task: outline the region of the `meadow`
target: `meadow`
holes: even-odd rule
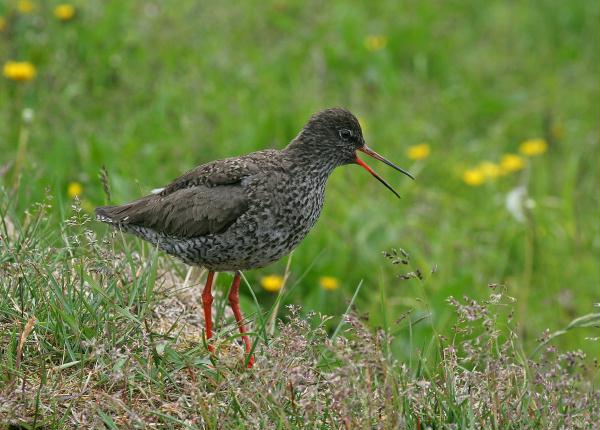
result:
[[[0,426],[15,423],[26,428],[143,428],[152,424],[164,428],[598,428],[599,177],[598,136],[598,2],[583,1],[381,1],[373,3],[334,1],[203,2],[117,1],[59,2],[0,0],[0,268]],[[220,359],[210,358],[203,343],[199,300],[203,276],[133,238],[112,232],[92,219],[94,206],[131,200],[210,160],[287,145],[314,111],[344,105],[359,117],[368,145],[415,175],[415,182],[374,161],[369,163],[403,195],[400,201],[358,166],[339,168],[329,180],[325,207],[318,224],[291,256],[263,269],[246,273],[241,307],[252,322],[257,366],[252,372],[241,370],[236,332],[224,300],[231,276],[222,273],[216,281]]]

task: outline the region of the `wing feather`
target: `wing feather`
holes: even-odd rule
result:
[[[96,212],[99,218],[111,223],[125,226],[132,225],[148,228],[165,235],[182,238],[188,238],[212,234],[222,233],[242,215],[248,208],[248,196],[240,184],[210,187],[201,186],[179,189],[166,196],[150,195],[136,201],[120,206],[108,206],[97,208]]]
[[[188,238],[224,232],[249,208],[249,198],[244,179],[254,176],[261,171],[260,162],[276,155],[278,151],[272,150],[265,150],[243,156],[214,161],[197,167],[182,175],[162,189],[156,190],[152,194],[132,202],[118,206],[107,206],[95,208],[98,220],[123,227],[132,226],[144,227],[165,235],[181,238]]]

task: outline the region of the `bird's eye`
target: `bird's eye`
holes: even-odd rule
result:
[[[339,130],[339,136],[344,140],[348,141],[352,139],[353,137],[353,133],[351,130],[345,129],[341,129],[343,130]]]

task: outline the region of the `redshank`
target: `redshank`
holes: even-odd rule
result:
[[[121,230],[138,236],[188,264],[208,268],[208,275],[202,294],[202,302],[205,320],[205,334],[209,349],[213,353],[211,307],[213,299],[211,288],[215,271],[234,271],[234,276],[228,298],[247,353],[251,353],[251,343],[248,337],[239,303],[239,292],[241,271],[265,266],[292,251],[312,228],[319,216],[323,206],[325,186],[329,176],[336,167],[349,164],[358,164],[399,197],[391,186],[357,156],[361,152],[380,161],[412,178],[410,174],[370,149],[366,144],[358,121],[352,113],[342,108],[330,108],[314,114],[290,144],[282,150],[268,149],[242,156],[213,161],[190,170],[163,188],[132,202],[116,206],[105,206],[96,208],[97,219]],[[252,367],[253,357],[249,356],[248,367]]]

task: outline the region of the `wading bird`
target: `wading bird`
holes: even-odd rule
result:
[[[246,354],[252,350],[239,304],[239,291],[241,271],[265,266],[292,251],[312,228],[319,216],[323,206],[325,186],[329,176],[336,167],[349,164],[358,164],[399,197],[391,186],[357,156],[361,152],[386,164],[412,178],[410,174],[370,149],[365,143],[359,123],[353,114],[343,108],[330,108],[314,114],[290,144],[282,150],[268,149],[242,156],[213,161],[195,168],[152,194],[123,205],[96,207],[97,219],[121,230],[138,236],[190,265],[202,266],[208,269],[208,276],[202,294],[206,339],[211,353],[215,348],[209,343],[212,336],[212,284],[215,271],[234,271],[234,277],[228,298],[245,346]],[[252,366],[254,357],[248,357],[248,367]]]

